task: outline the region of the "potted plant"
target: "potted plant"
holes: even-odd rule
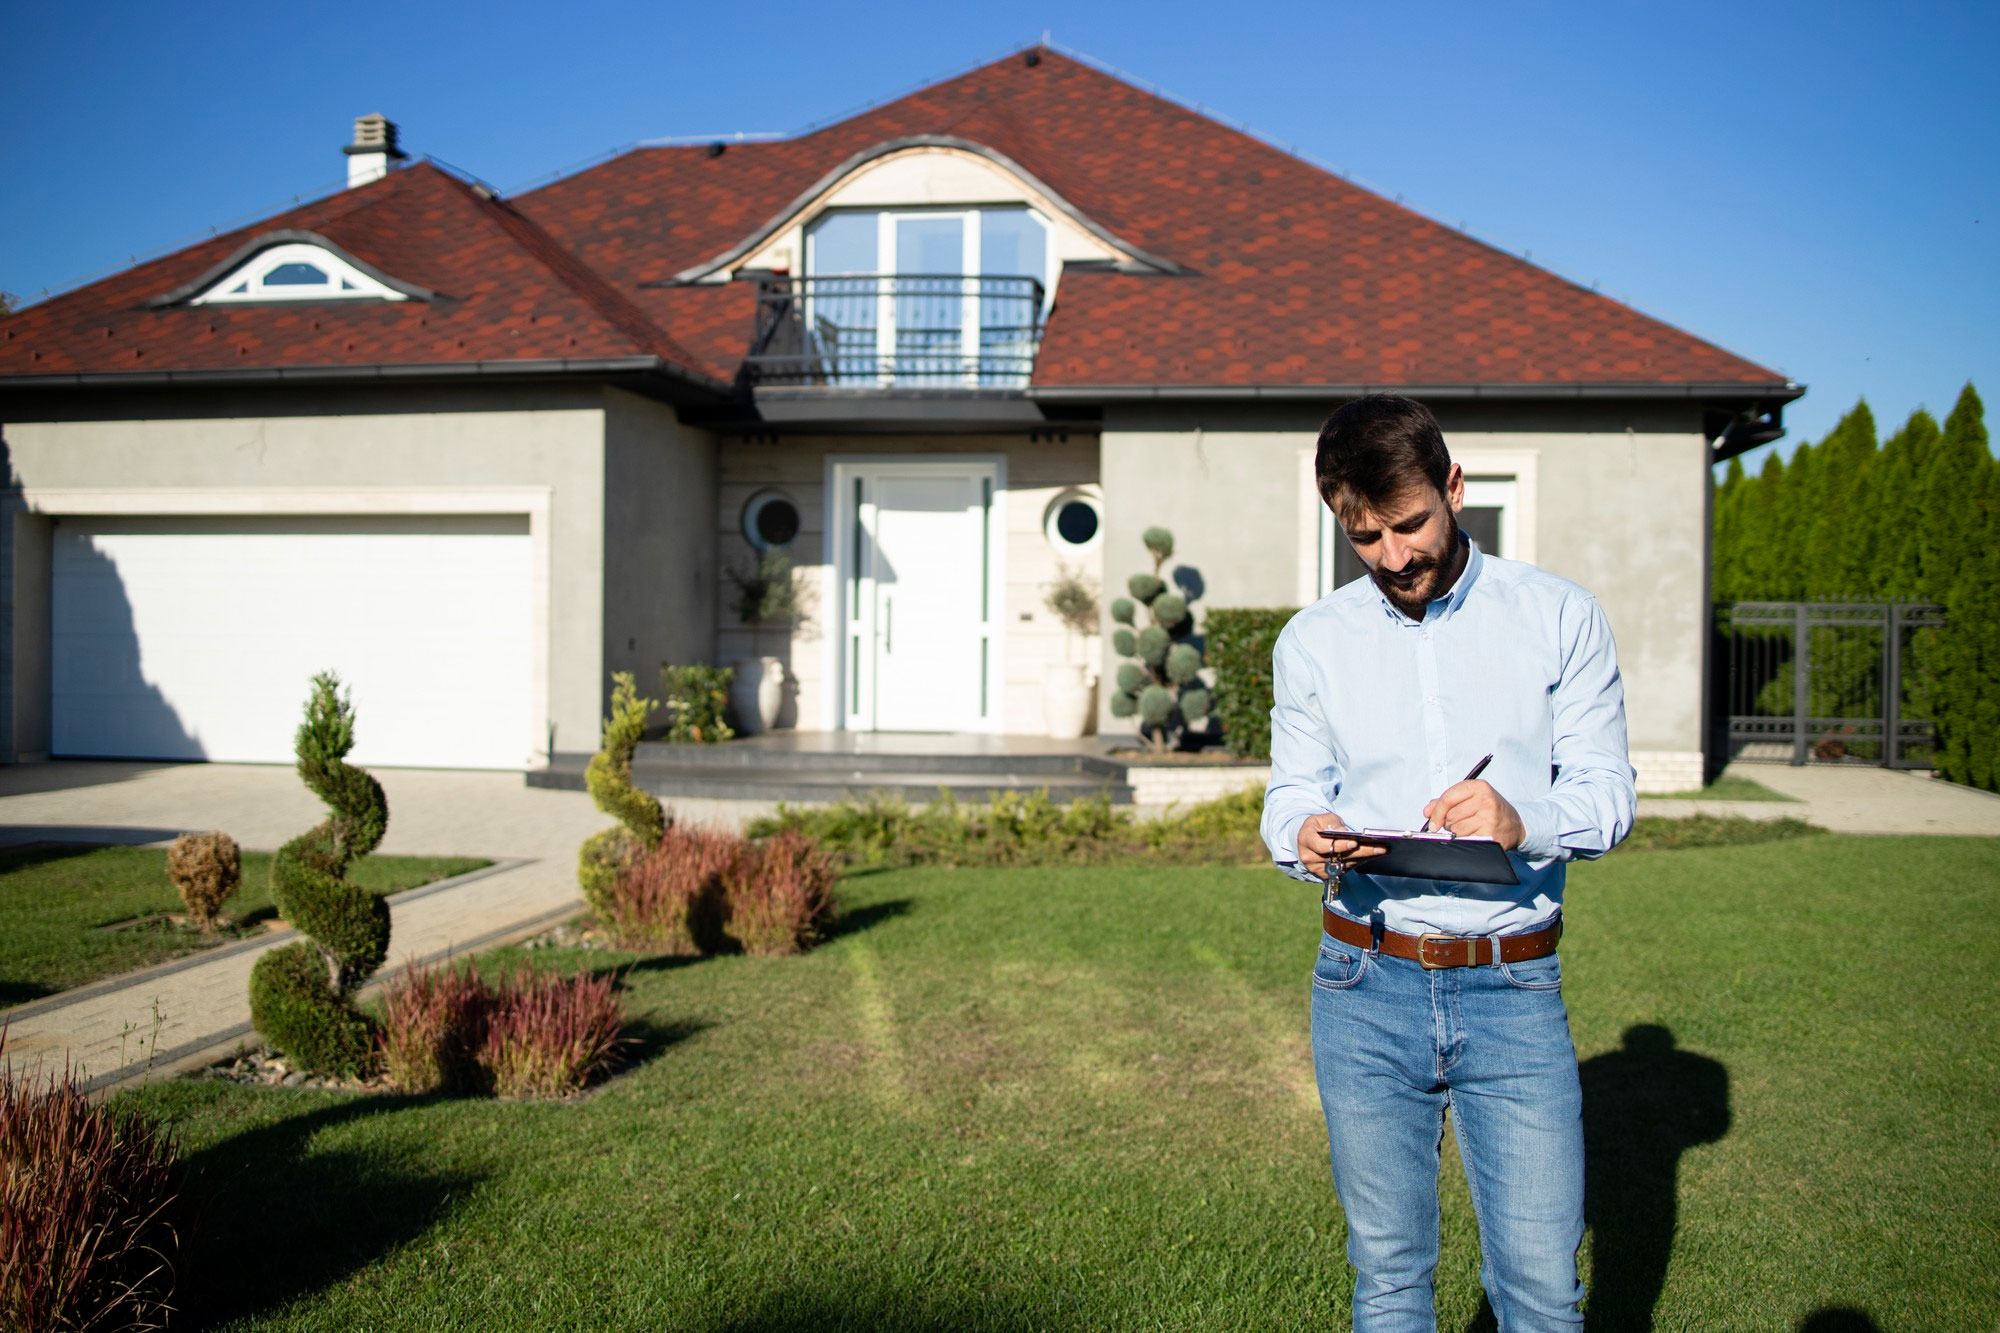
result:
[[[784,700],[785,666],[780,658],[761,654],[761,630],[768,625],[798,626],[802,619],[800,600],[791,559],[782,548],[772,547],[762,550],[748,572],[732,569],[728,574],[736,589],[735,607],[740,621],[751,628],[753,656],[735,661],[730,697],[741,730],[750,735],[772,730]]]
[[[1044,605],[1066,628],[1064,661],[1046,667],[1044,685],[1044,716],[1047,733],[1053,738],[1070,739],[1084,736],[1094,715],[1093,684],[1074,650],[1078,638],[1085,642],[1099,627],[1100,609],[1097,590],[1076,570],[1060,564],[1058,578],[1046,586]]]

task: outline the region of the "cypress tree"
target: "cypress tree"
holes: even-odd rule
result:
[[[1872,514],[1876,536],[1871,544],[1875,569],[1871,590],[1876,595],[1895,600],[1921,600],[1923,594],[1918,581],[1918,546],[1921,539],[1921,517],[1917,492],[1922,469],[1936,445],[1939,432],[1935,419],[1920,407],[1884,445],[1875,473],[1876,483],[1864,504]]]
[[[1714,536],[1711,558],[1711,598],[1718,601],[1734,601],[1744,598],[1741,566],[1743,532],[1741,518],[1747,483],[1740,455],[1730,458],[1723,481],[1717,486],[1713,500]]]
[[[1738,574],[1742,595],[1745,600],[1777,600],[1784,596],[1780,586],[1782,571],[1778,555],[1779,515],[1784,503],[1786,478],[1784,462],[1773,452],[1767,456],[1758,476],[1749,483],[1740,508]]]
[[[1924,529],[1919,544],[1919,568],[1926,587],[1936,587],[1946,609],[1947,626],[1936,638],[1935,720],[1939,731],[1935,767],[1947,780],[1994,788],[1996,747],[2000,747],[2000,614],[1994,595],[2000,584],[2000,561],[1995,560],[1996,508],[2000,490],[1979,397],[1968,383],[1943,427],[1921,482]]]
[[[1875,532],[1861,508],[1871,481],[1877,447],[1876,426],[1864,399],[1845,415],[1814,451],[1813,469],[1816,491],[1806,512],[1800,515],[1801,594],[1808,597],[1848,597],[1864,592]]]
[[[1817,446],[1802,442],[1785,466],[1783,487],[1774,508],[1772,567],[1775,585],[1772,597],[1784,600],[1812,597],[1805,557],[1806,540],[1811,531],[1813,517],[1820,504],[1822,490]]]
[[[1983,417],[1983,405],[1969,382],[1961,393],[1921,471],[1918,484],[1917,567],[1919,588],[1924,596],[1941,599],[1958,581],[1959,570],[1978,525],[1980,498],[1976,493],[1983,466],[1991,460]]]

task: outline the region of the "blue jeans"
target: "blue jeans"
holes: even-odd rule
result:
[[[1434,1329],[1433,1278],[1438,1255],[1440,1152],[1446,1108],[1450,1110],[1480,1230],[1483,1284],[1503,1332],[1580,1327],[1583,1290],[1575,1261],[1584,1230],[1582,1096],[1555,956],[1509,965],[1427,970],[1415,962],[1361,950],[1323,935],[1312,983],[1311,1026],[1316,1076],[1327,1125],[1335,1186],[1349,1226],[1348,1258],[1356,1272],[1352,1324],[1357,1333],[1399,1333]]]

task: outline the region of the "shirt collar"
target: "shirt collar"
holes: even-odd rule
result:
[[[1465,540],[1468,552],[1466,565],[1451,588],[1428,604],[1424,619],[1448,619],[1463,606],[1482,570],[1484,558],[1477,544],[1460,528],[1460,536]],[[1393,620],[1408,624],[1415,624],[1392,604],[1377,584],[1375,590],[1384,612]]]

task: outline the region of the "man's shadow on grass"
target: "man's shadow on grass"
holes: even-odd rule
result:
[[[1678,1217],[1677,1180],[1680,1157],[1691,1147],[1720,1140],[1731,1126],[1727,1068],[1712,1058],[1677,1048],[1671,1030],[1647,1023],[1626,1029],[1622,1048],[1595,1056],[1580,1065],[1586,1159],[1585,1220],[1592,1233],[1592,1274],[1586,1306],[1586,1329],[1601,1333],[1648,1329],[1666,1278]],[[1485,1301],[1466,1333],[1483,1333],[1496,1327],[1490,1304]]]
[[[183,1248],[176,1285],[182,1327],[203,1329],[266,1312],[327,1288],[425,1233],[457,1209],[485,1176],[461,1171],[424,1171],[420,1152],[403,1155],[309,1147],[319,1131],[428,1104],[434,1099],[365,1095],[223,1140],[187,1160],[181,1204]]]

